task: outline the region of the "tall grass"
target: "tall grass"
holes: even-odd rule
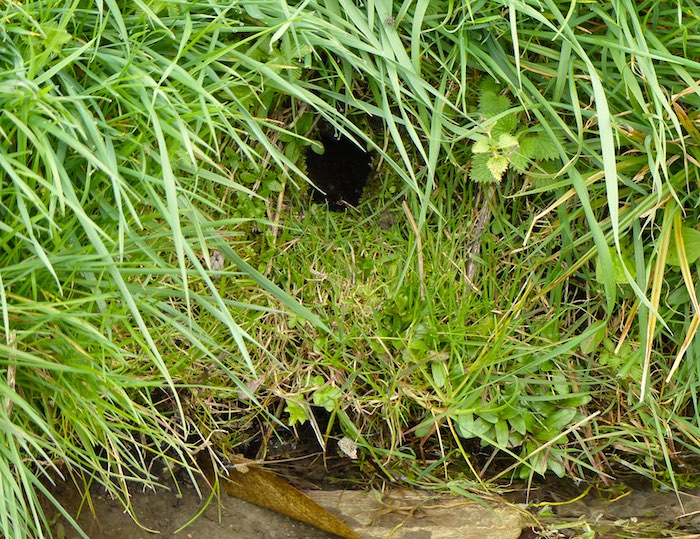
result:
[[[238,28],[240,11],[228,5],[153,5],[110,2],[101,7],[75,2],[30,2],[2,6],[0,57],[0,167],[2,176],[0,302],[2,310],[2,436],[0,528],[5,537],[41,536],[47,522],[39,506],[39,494],[51,496],[46,483],[67,473],[86,485],[98,481],[128,506],[128,483],[157,481],[150,471],[155,456],[189,465],[198,448],[197,433],[183,411],[179,384],[197,358],[203,358],[230,376],[229,385],[253,397],[221,355],[227,351],[233,364],[255,373],[248,348],[259,346],[233,318],[232,309],[246,307],[247,300],[232,301],[220,293],[209,264],[215,251],[222,253],[229,278],[253,280],[270,292],[277,302],[324,327],[320,321],[237,256],[227,229],[237,221],[224,214],[219,202],[230,192],[249,192],[230,175],[234,162],[223,162],[223,145],[236,148],[229,157],[257,166],[269,154],[286,170],[295,169],[264,132],[271,124],[257,113],[260,75],[221,64],[220,57],[235,53],[230,33]],[[201,321],[205,314],[221,325],[217,341]],[[172,409],[155,406],[164,388],[174,404]]]
[[[448,234],[454,224],[438,210],[433,191],[458,183],[469,167],[471,142],[477,138],[483,121],[475,108],[482,79],[495,79],[515,103],[511,111],[529,132],[546,135],[560,156],[555,170],[532,169],[526,177],[515,177],[498,188],[500,204],[511,198],[524,200],[510,216],[500,211],[513,249],[527,248],[537,295],[529,300],[545,303],[549,321],[538,329],[531,323],[532,337],[563,341],[551,359],[575,353],[576,366],[557,365],[562,374],[573,368],[582,375],[592,404],[579,410],[592,421],[585,434],[573,431],[588,466],[604,476],[611,460],[633,467],[626,455],[638,452],[635,440],[643,436],[650,462],[664,461],[665,477],[673,483],[674,457],[697,440],[696,314],[697,250],[694,243],[697,214],[696,108],[698,96],[697,7],[689,2],[614,2],[593,5],[551,1],[491,2],[346,3],[318,1],[287,13],[282,3],[264,2],[254,16],[267,25],[288,17],[284,33],[279,32],[280,48],[307,45],[313,70],[296,81],[295,97],[312,101],[318,96],[342,106],[347,115],[359,110],[382,118],[395,151],[380,154],[390,163],[407,167],[397,172],[419,198],[415,208],[417,229],[406,257],[420,266],[419,232],[434,218]],[[531,437],[524,453],[532,471],[543,471],[551,439]],[[398,405],[389,416],[395,444],[415,416]],[[512,447],[503,424],[496,423],[501,442],[479,430],[475,437],[502,450]],[[622,402],[637,426],[618,428],[614,407]],[[410,271],[405,267],[393,290],[396,297],[405,297]],[[595,454],[613,446],[623,450],[607,461]],[[574,414],[554,431],[564,431],[582,417]],[[420,311],[420,296],[412,296],[406,309]],[[416,317],[404,328],[408,336],[420,322]],[[542,394],[539,388],[533,399],[567,400]],[[428,435],[436,420],[430,417],[421,433]],[[553,375],[549,366],[537,375],[549,381]],[[456,406],[457,414],[472,414],[472,407]],[[683,432],[670,426],[683,416]],[[423,286],[436,295],[451,291]],[[460,305],[455,305],[455,317],[462,320]],[[619,377],[611,376],[610,368],[619,369]],[[330,23],[335,29],[332,35],[325,34]],[[572,456],[567,465],[583,462]],[[422,398],[416,402],[432,411]],[[661,432],[674,432],[670,440]],[[467,205],[479,199],[466,197]],[[541,283],[534,279],[542,269]],[[505,296],[517,305],[516,296]]]

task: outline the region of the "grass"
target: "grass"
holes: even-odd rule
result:
[[[263,431],[268,437],[308,421],[331,451],[333,436],[346,435],[359,445],[361,464],[388,479],[461,492],[482,482],[554,474],[606,480],[625,469],[675,487],[691,478],[676,474],[699,447],[698,411],[698,181],[698,8],[690,2],[567,3],[554,1],[373,3],[316,0],[295,5],[269,0],[240,3],[193,2],[107,3],[99,9],[72,2],[0,3],[0,175],[0,258],[2,435],[0,533],[8,538],[47,534],[49,524],[39,502],[56,475],[103,485],[128,506],[128,488],[160,480],[150,471],[153,458],[171,460],[194,470],[196,452],[229,455]],[[335,214],[308,203],[302,161],[320,118],[375,152],[379,173],[358,211]],[[514,125],[507,134],[549,142],[555,160],[533,158],[505,172],[499,184],[469,181],[470,165],[500,124]],[[491,115],[478,106],[487,79],[509,103]],[[511,144],[489,146],[493,159],[514,164]],[[328,413],[328,431],[315,417]]]

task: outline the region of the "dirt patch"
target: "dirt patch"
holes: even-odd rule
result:
[[[504,496],[511,501],[528,506],[531,512],[538,518],[540,525],[529,531],[524,532],[522,538],[549,537],[548,532],[558,531],[557,537],[578,537],[584,524],[595,530],[596,537],[606,538],[621,537],[700,537],[700,489],[696,488],[685,492],[661,491],[654,490],[650,484],[640,484],[633,488],[622,483],[603,488],[575,484],[563,479],[549,478],[531,489],[524,486]]]
[[[182,486],[181,495],[175,490],[135,492],[132,500],[139,523],[135,523],[118,502],[98,493],[93,494],[93,513],[85,507],[77,519],[90,539],[145,539],[158,536],[164,538],[245,539],[328,539],[337,537],[273,512],[225,495],[206,506],[191,484]],[[396,490],[383,493],[351,491],[307,491],[314,501],[346,522],[364,539],[449,539],[457,537],[464,539],[515,539],[520,536],[522,526],[528,521],[523,512],[500,503],[478,503],[466,499],[425,492]],[[81,536],[61,517],[54,523],[53,532],[61,539],[77,539]],[[82,498],[75,492],[64,490],[60,499],[72,513],[76,513]],[[198,514],[198,518],[184,528]]]
[[[92,502],[88,505],[76,489],[64,484],[55,488],[54,492],[67,510],[74,515],[86,534],[92,539],[144,539],[153,537],[176,538],[233,539],[237,538],[266,539],[327,539],[336,537],[310,526],[271,511],[223,494],[207,505],[207,500],[199,496],[192,482],[181,482],[179,491],[173,482],[168,482],[164,488],[156,491],[135,489],[132,494],[132,502],[138,523],[126,512],[119,501],[111,499],[100,489],[91,489]],[[67,539],[77,539],[82,536],[53,508],[55,515],[53,529],[55,537]],[[211,490],[203,480],[198,483],[203,496],[210,496]]]

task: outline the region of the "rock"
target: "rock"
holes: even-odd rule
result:
[[[421,491],[394,490],[383,495],[381,501],[372,493],[357,491],[308,491],[307,495],[346,522],[364,539],[386,538],[399,539],[517,539],[529,518],[511,505],[490,502],[490,507],[462,498],[442,496]]]

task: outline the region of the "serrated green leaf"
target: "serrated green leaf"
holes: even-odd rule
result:
[[[540,133],[532,137],[534,144],[534,152],[533,156],[536,160],[541,161],[553,160],[559,158],[559,152],[555,143],[547,133]]]
[[[519,144],[518,153],[524,158],[528,160],[532,160],[536,159],[537,149],[537,138],[530,136],[526,136],[521,139]]]
[[[515,132],[518,126],[518,119],[517,114],[513,113],[509,113],[499,118],[493,126],[491,126],[490,131],[491,135],[496,138],[503,134],[511,134]]]
[[[496,181],[500,181],[503,175],[508,168],[509,164],[508,158],[504,156],[496,156],[488,159],[487,166],[493,177]]]
[[[488,166],[489,154],[478,154],[473,157],[469,173],[470,180],[482,183],[494,183],[498,181],[498,179],[494,177]]]
[[[498,138],[496,144],[496,148],[501,149],[508,149],[519,146],[518,140],[512,135],[508,133],[502,133]]]
[[[509,154],[508,159],[509,157],[510,164],[513,169],[520,173],[526,173],[530,165],[530,160],[521,153],[519,146],[516,150]]]
[[[490,92],[495,94],[499,94],[502,89],[500,85],[492,78],[485,78],[482,82],[480,86],[480,96],[485,93]]]
[[[473,144],[472,149],[472,153],[477,154],[490,153],[492,150],[492,146],[490,142],[486,137],[482,139],[478,140]]]
[[[479,103],[479,110],[486,118],[495,116],[509,109],[511,105],[510,99],[508,97],[489,91],[481,93]]]
[[[289,414],[289,418],[288,422],[289,426],[293,426],[298,423],[303,425],[309,419],[308,415],[304,407],[298,403],[291,401],[287,401],[285,412]]]

